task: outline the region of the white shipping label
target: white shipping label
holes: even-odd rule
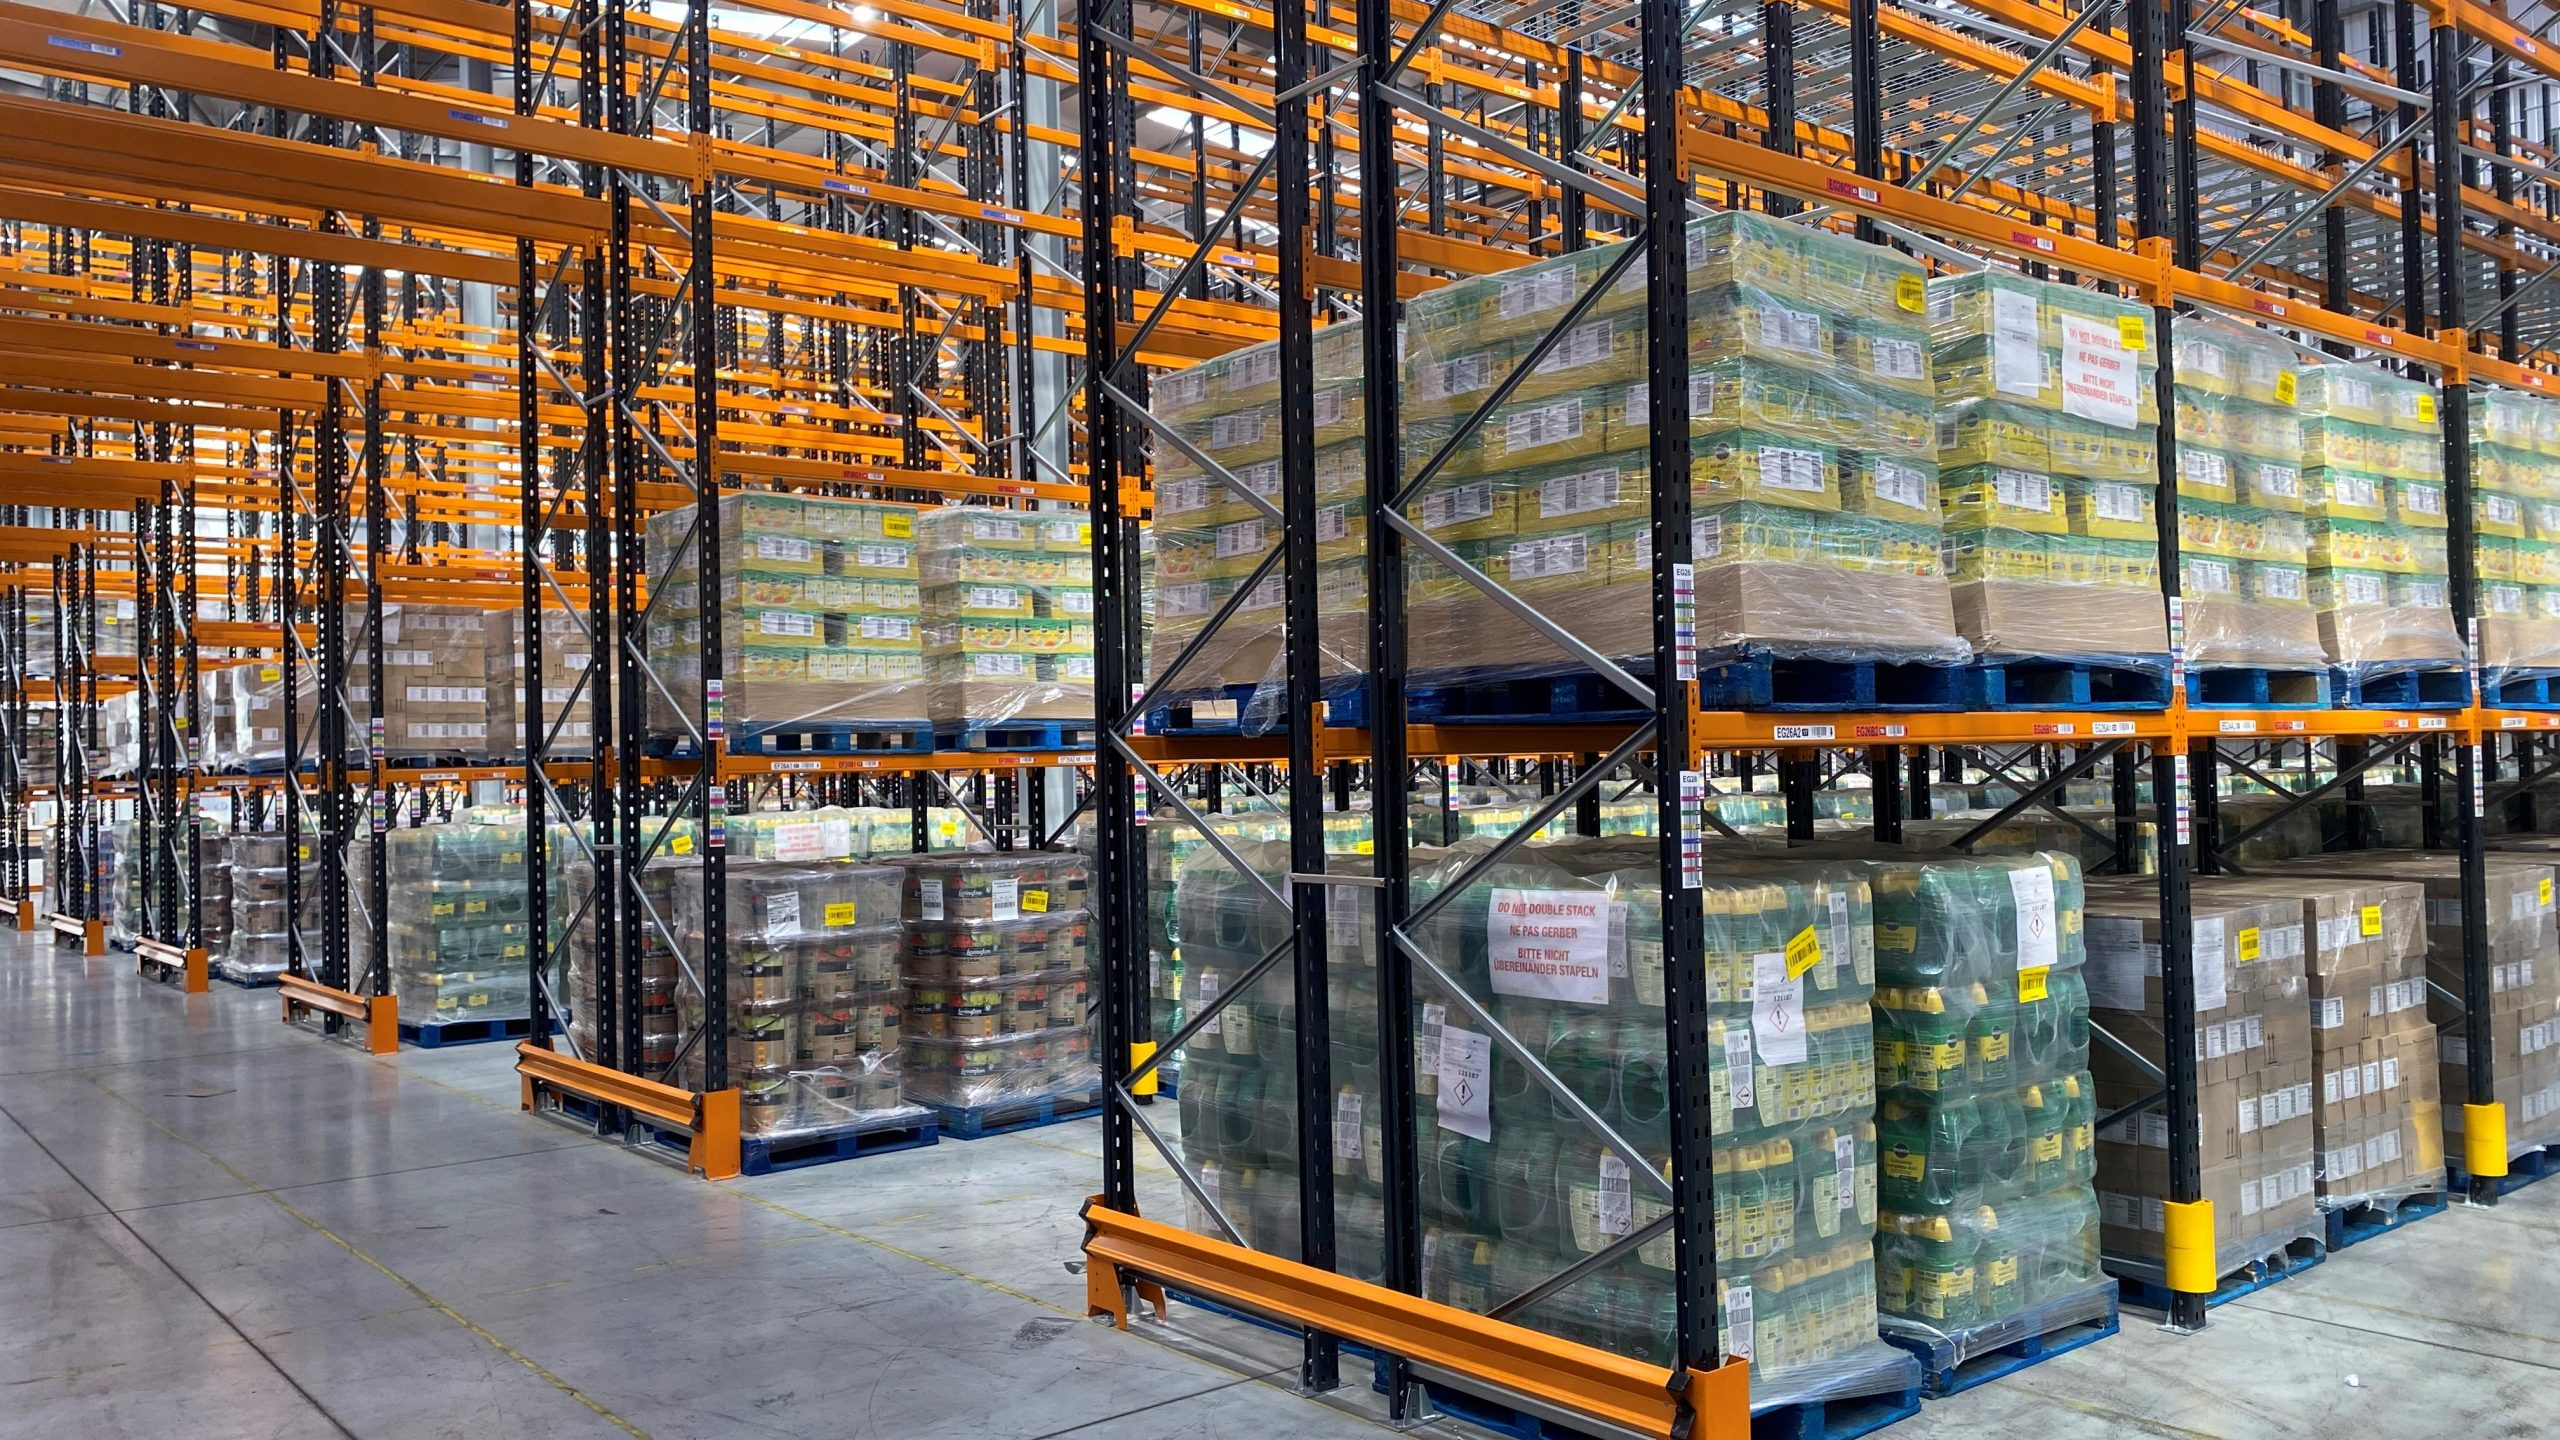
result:
[[[1492,515],[1494,507],[1493,487],[1488,483],[1475,483],[1433,493],[1423,498],[1422,521],[1428,530],[1485,519]]]
[[[801,933],[800,906],[800,893],[794,889],[769,894],[765,899],[764,935],[768,938],[795,935]]]
[[[1002,877],[990,880],[990,898],[992,918],[999,921],[1020,919],[1020,880],[1015,877]]]
[[[766,535],[757,537],[756,552],[759,559],[788,563],[808,563],[814,554],[811,545],[805,540],[787,537]]]
[[[1582,530],[1543,539],[1517,542],[1510,546],[1510,579],[1516,582],[1585,572],[1588,567],[1588,534]]]
[[[1925,512],[1929,501],[1929,483],[1923,473],[1913,467],[1890,461],[1877,461],[1874,475],[1874,487],[1878,500]]]
[[[1222,991],[1223,979],[1217,972],[1203,971],[1198,974],[1196,1004],[1204,1012],[1215,1003]],[[1221,1036],[1225,1017],[1223,1013],[1212,1015],[1202,1027],[1199,1033],[1205,1036]]]
[[[1771,447],[1760,450],[1758,466],[1760,483],[1763,487],[1793,491],[1817,493],[1824,489],[1825,463],[1821,452]]]
[[[1259,411],[1249,410],[1220,414],[1212,423],[1209,449],[1216,450],[1256,445],[1262,442],[1265,431],[1265,416]]]
[[[1489,387],[1492,382],[1492,355],[1488,352],[1477,352],[1434,365],[1422,366],[1418,372],[1417,392],[1422,399],[1435,400],[1469,394]]]
[[[1583,404],[1578,396],[1507,417],[1504,434],[1506,450],[1515,451],[1563,443],[1581,438],[1584,430]]]
[[[885,545],[861,545],[856,547],[856,568],[912,571],[912,556],[910,552],[897,546]]]
[[[2094,507],[2099,518],[2114,521],[2138,523],[2143,520],[2143,501],[2147,492],[2144,487],[2120,482],[2100,482],[2095,485],[2093,495]]]
[[[1497,993],[1602,1006],[1609,1002],[1609,946],[1611,901],[1600,891],[1496,889],[1490,893],[1487,918],[1487,947],[1492,989]]]
[[[1550,351],[1537,368],[1538,374],[1552,374],[1608,360],[1612,352],[1614,341],[1614,326],[1612,322],[1602,321],[1582,325],[1567,333]]]
[[[1922,345],[1914,341],[1878,337],[1872,340],[1873,366],[1879,376],[1892,379],[1918,380],[1924,372],[1924,351]]]
[[[1596,1227],[1601,1233],[1611,1236],[1622,1236],[1630,1231],[1632,1218],[1631,1172],[1623,1160],[1614,1153],[1604,1153],[1599,1160],[1599,1187],[1597,1200]]]
[[[1351,532],[1346,507],[1339,505],[1320,508],[1316,514],[1315,532],[1318,543],[1330,543],[1348,538]],[[1090,610],[1090,602],[1088,598],[1086,609]]]
[[[1502,281],[1497,294],[1497,312],[1500,319],[1514,319],[1563,306],[1572,299],[1575,274],[1569,267],[1559,266],[1514,275]]]
[[[2204,488],[2230,489],[2232,481],[2229,464],[2225,457],[2213,451],[2181,447],[2178,456],[2178,467],[2181,481]]]
[[[1724,1349],[1728,1359],[1749,1359],[1753,1354],[1753,1289],[1748,1283],[1735,1283],[1727,1288],[1725,1298]]]
[[[2229,596],[2235,592],[2235,573],[2232,564],[2226,560],[2204,557],[2182,557],[2181,568],[2186,590],[2193,595]]]
[[[1446,1005],[1427,1003],[1422,1006],[1415,1051],[1415,1066],[1417,1075],[1432,1078],[1435,1085],[1440,1063],[1441,1043],[1445,1030]]]
[[[1753,1037],[1748,1031],[1737,1027],[1726,1031],[1725,1042],[1729,1092],[1732,1107],[1737,1113],[1755,1105],[1755,1068],[1753,1058]]]
[[[1489,1107],[1491,1035],[1444,1025],[1438,1049],[1436,1110],[1441,1128],[1488,1143],[1493,1139]]]
[[[1218,558],[1225,559],[1260,555],[1266,547],[1263,521],[1250,520],[1219,526],[1215,534],[1215,552]]]
[[[2194,978],[2195,1008],[2196,1013],[2221,1009],[2228,1003],[2226,953],[2227,928],[2224,918],[2217,916],[2194,919],[2191,931],[2191,972]]]
[[[2044,379],[2037,302],[2035,296],[1996,288],[1992,293],[1994,381],[1996,389],[2005,394],[2037,395],[2042,389]]]
[[[1803,1065],[1808,1054],[1804,1009],[1804,983],[1801,974],[1790,979],[1784,952],[1769,952],[1754,956],[1754,982],[1752,1034],[1760,1059],[1774,1066]]]
[[[1021,608],[1021,593],[1013,586],[968,586],[966,603],[972,609],[1010,611]],[[1221,548],[1223,551],[1225,530],[1221,530]]]
[[[1345,412],[1346,392],[1339,387],[1317,391],[1313,397],[1312,416],[1314,425],[1320,429],[1332,427],[1341,423]]]
[[[1359,1161],[1363,1156],[1362,1096],[1355,1088],[1338,1091],[1334,1122],[1334,1146],[1337,1160]]]
[[[1824,353],[1822,321],[1820,315],[1767,304],[1759,313],[1759,338],[1762,345],[1810,354]]]
[[[2261,499],[2273,497],[2298,498],[2300,494],[2300,472],[2292,467],[2272,463],[2260,462],[2256,468],[2255,488]]]
[[[1994,472],[1995,501],[2001,508],[2020,509],[2049,514],[2053,508],[2053,487],[2050,477],[2032,472],[2004,468]]]
[[[860,638],[874,640],[892,640],[901,641],[913,639],[915,622],[911,617],[880,615],[865,615],[860,618],[858,629]]]
[[[1539,506],[1541,519],[1553,519],[1607,508],[1619,503],[1620,471],[1612,467],[1544,481],[1539,485]]]
[[[2299,601],[2305,598],[2306,573],[2300,569],[2283,565],[2263,565],[2257,569],[2261,591],[2266,599]]]
[[[2131,429],[2138,423],[2139,371],[2133,353],[2125,349],[2118,326],[2088,318],[2066,315],[2061,318],[2063,337],[2061,365],[2063,411],[2118,428]]]
[[[2087,953],[2084,976],[2091,1006],[2140,1012],[2145,1006],[2145,964],[2142,922],[2131,918],[2091,916],[2084,921]]]
[[[2060,953],[2053,872],[2046,864],[2036,863],[2009,872],[2017,927],[2017,969],[2021,971],[2055,966]]]
[[[764,611],[759,616],[758,629],[762,634],[783,637],[805,638],[815,634],[816,617],[805,613],[781,611]]]
[[[1858,1187],[1856,1176],[1857,1165],[1855,1136],[1848,1132],[1835,1135],[1834,1146],[1835,1169],[1837,1176],[1837,1208],[1843,1211],[1855,1210]]]
[[[928,920],[942,920],[946,918],[943,879],[928,877],[919,880],[919,907],[922,918]]]

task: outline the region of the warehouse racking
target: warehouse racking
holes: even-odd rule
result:
[[[1128,612],[1104,636],[1099,885],[1105,889],[1107,1116],[1102,1190],[1087,1209],[1093,1309],[1121,1319],[1170,1288],[1302,1335],[1302,1386],[1334,1386],[1344,1345],[1375,1351],[1393,1415],[1412,1416],[1418,1377],[1539,1417],[1659,1434],[1742,1424],[1734,1365],[1720,1366],[1708,1126],[1693,1112],[1708,1088],[1704,1001],[1668,984],[1675,1137],[1661,1220],[1565,1274],[1475,1314],[1421,1299],[1423,1235],[1413,1135],[1415,986],[1457,990],[1420,941],[1401,784],[1372,785],[1375,859],[1352,874],[1328,863],[1320,835],[1330,787],[1352,772],[1391,778],[1438,757],[1533,757],[1572,774],[1489,859],[1572,811],[1626,761],[1653,754],[1667,950],[1695,949],[1697,892],[1681,883],[1709,770],[1774,758],[1792,832],[1808,836],[1823,752],[1864,758],[1881,839],[1926,810],[1931,757],[2040,754],[2042,768],[1998,819],[2050,809],[2069,780],[2110,773],[2121,858],[2139,820],[2156,825],[2167,1034],[2158,1094],[2107,1119],[2158,1106],[2171,1130],[2169,1322],[2197,1329],[2217,1288],[2210,1207],[2198,1204],[2195,1020],[2187,947],[2188,876],[2239,868],[2213,805],[2220,773],[2240,772],[2274,791],[2278,819],[2396,772],[2416,776],[2430,806],[2426,842],[2459,855],[2462,1013],[2473,1195],[2507,1164],[2488,1062],[2482,815],[2494,767],[2511,766],[2516,796],[2541,779],[2550,712],[2480,708],[2475,667],[2448,706],[2191,705],[2183,665],[2167,709],[1732,710],[1699,700],[1690,581],[1684,279],[1669,265],[1647,268],[1653,665],[1629,674],[1478,573],[1467,582],[1611,683],[1571,692],[1637,713],[1621,725],[1406,723],[1441,657],[1414,653],[1403,596],[1408,565],[1449,558],[1402,509],[1420,488],[1401,452],[1398,307],[1439,284],[1616,239],[1672,254],[1689,213],[1737,208],[1840,224],[1954,270],[1994,263],[2111,289],[2147,304],[2163,351],[2182,312],[2290,331],[2308,356],[2357,356],[2441,383],[2453,614],[2475,614],[2467,412],[2470,386],[2546,389],[2539,332],[2556,229],[2527,114],[2550,107],[2550,42],[2488,6],[2297,7],[1791,4],[1455,5],[1164,8],[1091,0],[1082,9],[1090,428],[1098,575],[1136,571],[1138,532],[1110,513],[1120,479],[1176,456],[1282,531],[1206,625],[1233,625],[1249,589],[1275,576],[1286,608],[1284,735],[1143,735],[1151,706],[1181,696],[1207,632],[1153,672]],[[1288,873],[1256,898],[1288,916],[1282,940],[1166,1036],[1148,1030],[1146,815],[1210,832],[1168,777],[1187,765],[1285,763],[1291,840]],[[1155,1057],[1196,1039],[1264,973],[1294,988],[1295,1232],[1288,1259],[1251,1248],[1142,1106]],[[1154,412],[1143,369],[1125,360],[1190,286],[1277,275],[1280,485],[1262,496]],[[1327,678],[1314,552],[1316,419],[1305,402],[1318,318],[1364,321],[1368,599],[1356,722]],[[1328,910],[1374,896],[1386,1242],[1382,1285],[1336,1275],[1332,1055],[1326,974]],[[1501,1322],[1666,1227],[1678,1243],[1676,1355],[1668,1369],[1636,1365]],[[2159,570],[2174,629],[2182,601],[2174,364],[2160,362]],[[1146,124],[1230,135],[1224,183],[1181,190],[1147,168]],[[1142,1136],[1173,1166],[1205,1236],[1141,1214],[1135,1151]],[[1565,1095],[1534,1053],[1479,1013],[1504,1053]],[[1575,307],[1530,349],[1523,375],[1585,311]],[[1185,255],[1171,279],[1151,282],[1140,256]],[[1203,27],[1224,58],[1203,65]]]

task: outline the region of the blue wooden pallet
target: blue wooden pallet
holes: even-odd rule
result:
[[[2560,1172],[2560,1151],[2551,1146],[2544,1146],[2510,1158],[2508,1174],[2498,1179],[2495,1193],[2502,1197],[2526,1186]],[[2469,1193],[2472,1177],[2459,1160],[2448,1163],[2449,1186],[2453,1192]]]
[[[2191,708],[2295,709],[2327,709],[2332,701],[2330,677],[2325,669],[2298,670],[2246,667],[2190,669],[2186,686],[2187,702]]]
[[[1239,684],[1180,693],[1151,708],[1146,715],[1146,733],[1153,735],[1263,735],[1288,729],[1284,688],[1278,685]],[[1338,678],[1327,685],[1328,725],[1343,727],[1366,723],[1366,683],[1363,677]],[[1233,713],[1201,713],[1216,707],[1225,707]],[[1417,711],[1413,719],[1427,718]]]
[[[1101,1111],[1097,1092],[1080,1092],[1075,1094],[1010,1101],[979,1107],[934,1106],[942,1131],[958,1139],[981,1139],[1093,1116]]]
[[[790,1171],[830,1163],[933,1146],[939,1141],[939,1125],[932,1117],[926,1117],[895,1125],[872,1126],[779,1137],[741,1136],[741,1174],[751,1177]],[[563,1113],[590,1125],[601,1123],[602,1107],[586,1097],[553,1092],[552,1098]],[[646,1126],[649,1141],[657,1148],[680,1158],[689,1155],[690,1138],[682,1132]]]
[[[2560,669],[2512,669],[2485,673],[2483,680],[2483,705],[2487,708],[2514,709],[2543,709],[2560,708]]]
[[[426,1048],[525,1039],[532,1035],[532,1021],[528,1015],[473,1020],[433,1021],[418,1023],[402,1021],[398,1028],[403,1042]],[[559,1032],[555,1021],[553,1033]]]
[[[227,972],[217,964],[211,970],[212,977],[242,988],[252,989],[277,987],[280,983],[282,971],[244,976]]]
[[[2468,668],[2409,670],[2353,678],[2344,668],[2331,668],[2331,688],[2338,708],[2365,709],[2446,710],[2467,708],[2471,700]]]
[[[2209,1309],[2293,1277],[2325,1261],[2327,1251],[2323,1241],[2303,1237],[2290,1242],[2283,1251],[2253,1260],[2222,1280],[2217,1289],[2205,1299]],[[2120,1303],[2165,1313],[2171,1306],[2172,1294],[2163,1283],[2145,1276],[2119,1276]]]
[[[1946,1337],[1887,1331],[1883,1338],[1918,1354],[1925,1370],[1923,1385],[1926,1398],[1935,1399],[1963,1392],[2115,1334],[2119,1327],[2117,1300],[2113,1287],[2096,1288],[2027,1309],[2016,1316],[1963,1331],[1964,1354]]]
[[[1899,1350],[1875,1346],[1876,1360],[1836,1374],[1826,1367],[1812,1394],[1799,1395],[1783,1382],[1767,1387],[1754,1382],[1751,1440],[1854,1440],[1919,1412],[1923,1401],[1922,1373],[1916,1357]]]
[[[1972,710],[2031,710],[2064,709],[2100,711],[2164,710],[2171,700],[2167,657],[2144,657],[2135,663],[2058,660],[1984,660],[1958,668],[1957,708]]]
[[[2415,1221],[2440,1213],[2447,1208],[2447,1195],[2439,1190],[2399,1199],[2395,1202],[2366,1203],[2324,1213],[2329,1248],[2332,1253],[2390,1232]]]
[[[1094,748],[1097,727],[1089,721],[1019,721],[1001,724],[979,724],[938,728],[931,733],[930,748],[939,751],[973,751],[977,752],[1087,750]]]
[[[760,727],[735,727],[726,739],[731,754],[769,756],[925,753],[935,748],[932,726],[919,722],[812,722]],[[691,736],[658,734],[648,738],[646,752],[658,758],[691,758],[696,750]]]

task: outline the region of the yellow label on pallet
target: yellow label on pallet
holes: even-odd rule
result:
[[[2139,315],[2124,315],[2117,318],[2121,345],[2128,350],[2141,350],[2147,347],[2147,317]]]
[[[2383,929],[2383,908],[2378,905],[2369,905],[2361,908],[2360,915],[2360,929],[2363,936],[2369,937],[2381,935]]]
[[[2274,393],[2277,404],[2292,405],[2296,403],[2298,392],[2298,379],[2293,371],[2283,371],[2278,374],[2274,387]]]
[[[1901,309],[1915,313],[1925,311],[1925,284],[1921,277],[1914,275],[1904,275],[1898,278],[1896,286],[1896,302]]]
[[[2049,995],[2049,985],[2050,967],[2036,967],[2018,972],[2018,999],[2022,1003],[2046,1000]]]
[[[1809,969],[1823,961],[1823,954],[1818,933],[1814,926],[1808,925],[1788,942],[1784,952],[1787,977],[1791,980],[1799,978]]]
[[[2262,954],[2262,937],[2259,927],[2247,927],[2240,931],[2238,937],[2238,958],[2242,963],[2258,961]]]
[[[831,928],[852,926],[857,923],[857,902],[846,901],[826,904],[824,912],[824,924]]]

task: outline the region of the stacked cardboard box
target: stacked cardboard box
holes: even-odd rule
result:
[[[2479,658],[2486,682],[2494,685],[2510,671],[2560,667],[2560,403],[2511,391],[2484,390],[2472,396],[2472,480],[2478,584]]]
[[[466,812],[454,821],[392,830],[386,837],[386,869],[390,884],[385,918],[390,977],[403,1022],[424,1025],[517,1019],[529,1014],[531,939],[525,825],[522,810],[484,806]],[[569,839],[559,833],[547,851],[555,879]]]
[[[236,833],[226,840],[232,901],[231,930],[218,968],[226,977],[253,983],[272,979],[289,968],[293,931],[299,928],[303,963],[315,972],[323,960],[319,929],[323,870],[308,834],[299,837],[295,862],[299,869],[298,907],[288,910],[289,868],[285,836],[279,832]],[[363,977],[371,971],[371,930],[360,923],[349,924],[350,976]],[[370,872],[357,850],[349,867],[351,918],[370,909]]]
[[[2356,677],[2461,664],[2464,651],[2449,605],[2443,448],[2433,388],[2366,366],[2339,363],[2307,367],[2296,381],[2304,443],[2302,465],[2310,535],[2310,592],[2328,662]]]
[[[386,755],[398,760],[479,759],[488,757],[488,680],[491,613],[475,608],[403,604],[382,607],[382,745]],[[369,719],[372,713],[368,637],[358,635],[350,647],[349,692],[356,715]]]
[[[2546,857],[2494,852],[2486,858],[2488,948],[2493,990],[2488,998],[2498,1100],[2506,1105],[2510,1150],[2521,1151],[2560,1134],[2560,1043],[2560,932],[2554,931],[2553,863]],[[2468,1043],[2459,1010],[2432,992],[2463,994],[2461,887],[2457,857],[2441,853],[2381,851],[2314,857],[2268,868],[2270,876],[2320,875],[2415,883],[2424,887],[2429,1019],[2440,1028],[2438,1094],[2442,1097],[2443,1143],[2410,1156],[2413,1181],[2440,1173],[2445,1154],[2461,1154]]]
[[[636,1009],[638,1053],[618,1057],[621,1069],[671,1083],[683,1040],[676,1002],[681,967],[667,927],[678,924],[678,875],[691,870],[698,876],[702,861],[695,854],[696,831],[690,818],[643,817],[643,844],[665,833],[658,852],[642,869],[636,883],[644,900],[637,984],[618,999]],[[564,1027],[579,1056],[598,1054],[600,1002],[592,922],[570,924],[561,937],[550,993],[563,999],[567,1013]],[[564,916],[585,916],[596,875],[581,851],[563,856]]]
[[[309,664],[268,661],[227,666],[215,673],[214,683],[225,696],[219,710],[229,718],[230,732],[216,748],[218,763],[235,768],[274,770],[285,767],[288,712],[296,733],[296,747],[304,763],[317,754],[320,707],[314,674]],[[349,697],[346,756],[351,764],[362,764],[367,753],[366,712]]]
[[[2182,318],[2175,327],[2178,485],[2184,632],[2188,663],[2197,668],[2317,669],[2325,663],[2308,585],[2309,535],[2301,467],[2302,439],[2297,403],[2301,362],[2290,348],[2240,327]]]
[[[2036,281],[2008,271],[1982,270],[1936,278],[1927,285],[1937,381],[1937,458],[1948,523],[1944,547],[1959,631],[1980,655],[2002,658],[2083,658],[2165,665],[2168,641],[2157,566],[2157,370],[2149,307],[2087,289]]]
[[[953,1109],[985,1111],[1050,1100],[1061,1108],[1092,1103],[1099,1082],[1088,1013],[1091,990],[1090,916],[1086,907],[1090,868],[1080,855],[1037,853],[912,860],[905,866],[901,966],[906,992],[904,1094],[912,1102]]]
[[[593,657],[584,615],[547,607],[541,614],[541,713],[545,741],[554,757],[579,757],[592,753],[593,726],[588,703],[610,676],[603,672],[588,675]],[[485,720],[488,754],[499,760],[524,757],[527,743],[523,720],[529,666],[524,650],[521,609],[490,612],[486,627]]]
[[[701,666],[700,625],[714,619],[720,628],[723,718],[729,738],[845,725],[922,723],[927,706],[921,641],[914,507],[758,492],[725,495],[718,503],[720,595],[698,595],[696,506],[652,516],[647,533],[654,609],[646,648],[658,685],[649,687],[650,729],[660,735],[685,736],[677,707],[698,731]]]
[[[2194,973],[2202,1197],[2215,1203],[2216,1273],[2227,1274],[2300,1238],[2321,1234],[2315,1199],[2315,1081],[2306,964],[2314,941],[2300,895],[2224,892],[2199,881],[2191,902],[2190,942]],[[2099,1110],[2111,1112],[2146,1101],[2161,1091],[2156,1069],[2166,1061],[2158,882],[2110,880],[2090,884],[2088,933],[2091,1022],[2143,1058],[2137,1064],[2109,1045],[2092,1054]],[[2157,1104],[2114,1123],[2099,1134],[2098,1174],[2104,1243],[2109,1255],[2149,1268],[2164,1262],[2172,1132],[2166,1110]]]
[[[915,528],[922,579],[922,643],[926,660],[926,714],[938,729],[1044,720],[1089,725],[1093,722],[1094,628],[1090,525],[1078,511],[1017,512],[975,507],[949,507],[920,513]]]

